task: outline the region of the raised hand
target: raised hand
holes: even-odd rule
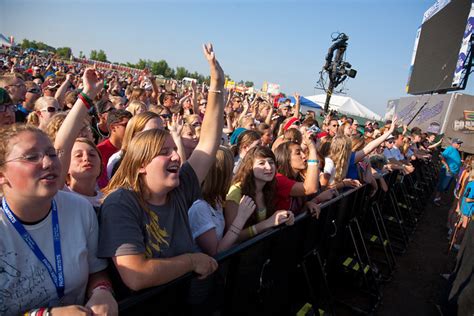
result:
[[[207,59],[210,66],[210,72],[211,76],[210,89],[212,90],[217,88],[217,89],[221,88],[224,84],[225,80],[224,72],[216,59],[215,52],[213,51],[213,47],[211,43],[208,43],[203,45],[203,51],[206,58]]]
[[[300,102],[300,95],[298,93],[294,93],[295,103],[295,104]]]
[[[91,99],[94,99],[99,93],[103,87],[103,80],[102,76],[97,70],[92,68],[87,68],[89,69],[86,69],[83,75],[83,82],[84,90],[83,92],[87,94]]]
[[[395,115],[392,120],[392,122],[390,126],[389,131],[391,133],[395,130],[398,119]]]
[[[184,125],[183,118],[179,113],[174,113],[172,116],[171,120],[167,122],[167,126],[170,133],[176,133],[179,135],[180,135]]]

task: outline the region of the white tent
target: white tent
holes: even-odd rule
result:
[[[337,95],[332,95],[329,106],[330,110],[335,110],[341,113],[358,116],[364,118],[381,121],[382,117],[378,114],[372,111],[352,98],[347,96]],[[321,95],[306,96],[306,98],[324,107],[326,99],[326,94],[319,94]]]
[[[4,35],[0,33],[0,46],[5,46],[10,47],[11,45],[11,44],[8,38],[4,36]]]

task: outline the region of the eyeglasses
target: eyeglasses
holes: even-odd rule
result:
[[[126,127],[128,123],[128,120],[127,122],[117,123],[113,123],[114,125],[123,126],[121,127]]]
[[[54,113],[60,110],[54,107],[48,107],[45,109],[40,110],[43,112],[45,112]]]
[[[26,91],[29,93],[38,94],[42,91],[41,90],[37,88],[33,88]]]
[[[18,157],[2,162],[0,162],[0,165],[15,161],[21,161],[29,163],[38,163],[42,162],[45,156],[47,156],[52,160],[58,159],[58,155],[56,151],[55,150],[51,150],[47,152],[34,152],[22,155]]]
[[[19,83],[21,84],[15,84],[7,85],[7,87],[13,86],[21,88],[26,88],[26,85],[23,83]]]
[[[112,107],[110,108],[109,108],[101,112],[101,114],[102,114],[114,111],[116,109]]]
[[[0,105],[0,112],[14,111],[15,107],[13,104],[7,104],[3,105]]]

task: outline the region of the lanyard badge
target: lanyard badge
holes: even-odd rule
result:
[[[61,249],[60,234],[58,216],[56,201],[52,200],[51,206],[52,212],[52,231],[54,246],[54,255],[56,271],[52,266],[32,237],[8,206],[5,197],[2,200],[2,208],[7,218],[38,259],[46,268],[56,288],[59,301],[64,297],[65,285],[63,269],[63,263]]]

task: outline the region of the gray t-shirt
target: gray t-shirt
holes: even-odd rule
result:
[[[99,214],[100,232],[98,256],[105,258],[126,255],[145,253],[148,258],[164,258],[173,257],[185,253],[193,252],[195,248],[189,223],[188,210],[195,200],[199,199],[201,195],[201,189],[196,174],[189,163],[185,163],[181,168],[179,174],[180,185],[168,194],[168,200],[165,205],[158,206],[147,204],[151,212],[146,212],[140,205],[135,193],[126,189],[119,189],[108,196],[103,203]],[[159,231],[163,233],[165,237],[160,240]]]

